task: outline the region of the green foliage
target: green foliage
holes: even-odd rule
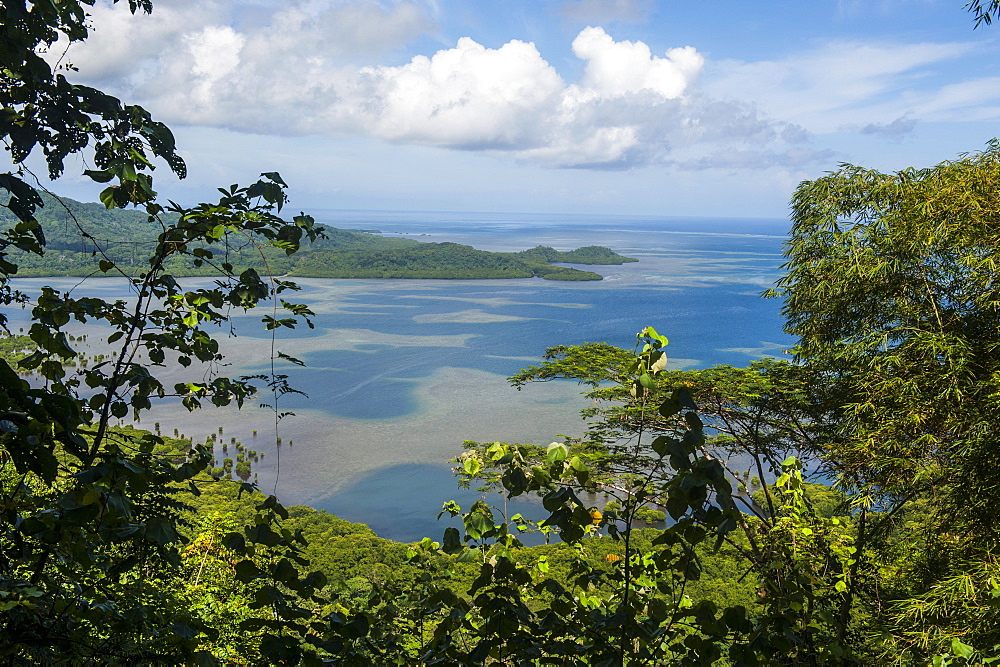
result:
[[[816,460],[825,444],[837,436],[832,426],[838,418],[835,398],[839,390],[834,383],[816,384],[807,368],[779,360],[765,358],[743,369],[725,365],[699,370],[660,370],[656,382],[645,388],[655,400],[666,401],[679,389],[670,408],[697,405],[711,436],[707,444],[715,457],[748,467],[727,470],[744,490],[753,487],[752,478],[765,479],[769,470],[778,470],[783,459],[794,454],[807,462]],[[660,413],[648,409],[635,397],[635,386],[630,386],[631,352],[603,343],[589,343],[578,346],[557,346],[546,350],[543,365],[524,368],[509,381],[519,389],[530,383],[570,378],[591,387],[585,394],[591,404],[580,413],[588,422],[588,430],[575,446],[586,449],[589,462],[596,464],[608,447],[614,448],[623,435],[669,432],[672,423]]]
[[[296,275],[319,277],[393,278],[519,278],[529,277],[533,274],[523,264],[498,253],[490,253],[455,243],[428,244],[411,248],[357,253],[318,251],[305,258],[296,269]]]
[[[586,432],[547,446],[474,442],[458,462],[464,482],[540,498],[546,517],[506,516],[483,499],[466,508],[447,502],[442,512],[462,522],[446,529],[442,541],[400,545],[379,539],[368,529],[304,507],[288,508],[230,475],[249,479],[255,455],[240,446],[216,468],[210,447],[112,425],[113,420],[139,416],[161,397],[176,396],[187,407],[241,405],[267,387],[278,419],[280,396],[293,390],[282,375],[225,378],[218,342],[208,333],[236,312],[272,302],[261,323],[271,331],[309,321],[309,309],[281,298],[297,286],[269,276],[294,270],[371,272],[371,277],[487,277],[484,272],[564,279],[600,278],[549,262],[618,263],[629,260],[594,246],[563,254],[544,246],[520,253],[485,253],[457,244],[376,243],[365,235],[335,230],[298,264],[295,252],[322,235],[309,215],[281,219],[286,186],[277,173],[264,173],[255,184],[221,189],[219,200],[190,207],[158,204],[150,175],[156,160],[185,176],[170,131],[141,108],[69,81],[39,55],[62,38],[76,43],[88,37],[87,0],[0,4],[2,135],[14,167],[0,177],[7,213],[0,231],[0,303],[27,303],[11,280],[59,261],[128,280],[134,296],[126,303],[43,288],[35,301],[28,336],[3,338],[0,362],[0,661],[15,664],[219,664],[692,664],[995,663],[1000,654],[997,435],[1000,315],[996,264],[1000,146],[928,169],[885,174],[849,166],[797,189],[786,276],[780,283],[790,332],[799,338],[796,364],[767,359],[744,369],[667,370],[666,338],[648,326],[631,352],[602,344],[551,348],[542,364],[511,377],[512,384],[573,378],[587,385]],[[85,152],[109,215],[43,196],[29,185],[28,156],[41,153],[51,178],[61,175],[66,157]],[[116,351],[107,358],[82,359],[65,327],[73,322],[104,324]],[[214,286],[185,291],[175,279],[190,272],[216,275]],[[977,23],[990,23],[998,4],[972,2]],[[560,543],[524,548],[524,533],[538,533]],[[156,374],[167,367],[188,379],[166,385]],[[637,521],[666,517],[661,530],[638,529]],[[150,0],[129,0],[132,11],[152,11]],[[110,244],[129,229],[129,244]]]
[[[453,243],[420,243],[408,247],[349,252],[317,250],[304,254],[291,272],[297,276],[343,278],[402,278],[469,279],[524,278],[535,276],[556,280],[601,280],[600,275],[566,267],[551,266],[548,261],[569,261],[562,259],[544,260],[533,257],[522,257],[523,253],[500,253],[477,250],[469,246]],[[621,257],[607,249],[600,249],[615,257]],[[600,263],[617,263],[608,261]]]
[[[909,585],[882,587],[870,581],[866,592],[882,612],[873,624],[884,628],[885,652],[922,661],[950,651],[952,640],[963,641],[986,654],[1000,654],[1000,639],[989,594],[995,588],[991,574],[999,546],[996,518],[1000,512],[1000,481],[995,462],[998,402],[1000,307],[996,261],[1000,146],[992,141],[985,151],[925,169],[886,174],[850,166],[799,187],[793,200],[794,226],[786,252],[788,273],[780,282],[789,332],[799,337],[798,359],[815,373],[814,383],[838,386],[840,416],[823,457],[856,506],[876,510],[883,519],[858,539],[870,564],[899,567],[900,541],[884,534],[899,522],[907,504],[919,503],[930,509],[905,558]]]
[[[112,427],[112,421],[147,411],[153,400],[172,394],[192,410],[207,400],[216,405],[240,404],[256,394],[258,380],[277,396],[289,390],[282,375],[230,378],[218,374],[219,346],[208,330],[227,321],[233,309],[249,310],[262,301],[281,302],[294,316],[265,315],[266,328],[292,326],[310,314],[304,306],[279,300],[294,284],[261,276],[254,269],[236,270],[226,252],[233,245],[289,256],[318,233],[310,217],[302,215],[288,221],[279,217],[287,187],[276,173],[267,173],[251,186],[222,189],[218,201],[188,208],[157,204],[149,173],[158,157],[182,178],[186,173],[169,130],[141,108],[69,81],[38,55],[62,36],[76,42],[87,37],[86,3],[4,3],[0,10],[0,36],[3,42],[1,131],[15,170],[0,177],[10,218],[0,234],[0,302],[7,306],[27,299],[11,285],[25,257],[44,255],[48,235],[58,240],[67,228],[90,244],[99,272],[127,277],[134,295],[129,303],[87,296],[84,288],[65,294],[46,287],[35,297],[26,356],[18,360],[18,369],[34,376],[29,384],[6,360],[0,360],[0,657],[10,663],[213,663],[210,647],[221,637],[219,628],[184,591],[185,504],[177,497],[182,487],[197,491],[198,474],[211,463],[209,451],[147,433]],[[285,511],[271,498],[256,505],[252,526],[226,536],[226,548],[237,556],[236,579],[253,587],[249,608],[258,614],[238,626],[255,634],[251,661],[273,662],[315,655],[317,648],[308,642],[314,594],[326,581],[320,574],[300,574],[301,550],[293,533],[271,527]],[[86,150],[95,169],[85,173],[96,182],[109,184],[100,196],[107,210],[141,206],[146,229],[135,237],[143,256],[122,266],[70,210],[47,229],[34,214],[48,202],[23,180],[31,175],[23,164],[33,152],[44,153],[50,178],[59,177],[66,157]],[[105,324],[116,353],[78,368],[75,342],[64,330],[71,321]],[[211,288],[185,290],[169,270],[176,259],[212,269],[218,280]],[[168,365],[191,369],[190,380],[165,385],[155,373]],[[110,224],[136,224],[134,215],[101,217]],[[149,1],[132,0],[131,10],[152,10]],[[98,226],[91,231],[102,236],[114,230]]]
[[[560,267],[538,262],[525,261],[524,265],[529,268],[534,276],[549,280],[572,281],[603,280],[603,277],[596,273],[587,271],[583,271],[567,267]]]
[[[89,276],[99,269],[99,261],[112,261],[128,273],[139,272],[151,249],[155,247],[161,229],[149,224],[148,215],[137,210],[109,209],[99,204],[83,203],[41,192],[42,207],[35,212],[35,219],[45,231],[46,255],[37,255],[24,251],[13,251],[10,256],[19,264],[19,276],[73,275]],[[250,267],[260,272],[287,273],[295,263],[295,257],[289,257],[278,247],[254,245],[246,238],[230,237],[225,248],[225,261],[233,265],[238,273]],[[376,247],[392,247],[414,245],[418,242],[401,239],[389,239],[367,234],[346,231],[316,225],[316,230],[324,235],[314,242],[315,247],[331,248],[343,251],[367,250]],[[200,265],[195,265],[193,256],[171,255],[164,262],[166,268],[175,276],[215,275],[216,269],[203,261]],[[9,230],[17,224],[17,218],[10,212],[0,209],[0,230]],[[210,244],[191,240],[191,246],[210,250]]]
[[[260,272],[307,277],[344,278],[392,278],[481,279],[540,277],[555,280],[601,280],[601,275],[567,267],[554,266],[549,262],[572,262],[588,264],[620,264],[629,260],[606,248],[593,246],[562,253],[546,247],[518,253],[489,252],[454,243],[426,243],[316,225],[314,241],[291,257],[280,247],[255,244],[248,237],[228,236],[222,261],[232,266],[235,274],[250,269]],[[113,262],[118,270],[131,275],[142,271],[147,254],[156,246],[159,229],[149,225],[148,215],[134,210],[110,209],[98,204],[87,204],[43,192],[34,218],[45,233],[45,255],[14,249],[8,257],[18,265],[20,276],[78,275],[88,276],[101,270],[101,262]],[[163,268],[175,276],[214,276],[218,268],[206,256],[174,253],[164,259]],[[0,208],[0,232],[14,229],[19,222],[15,215]],[[191,239],[191,250],[211,251],[211,244]]]
[[[14,365],[17,361],[25,356],[34,349],[34,344],[29,336],[19,335],[0,335],[0,358],[9,365]]]
[[[589,383],[608,406],[591,413],[604,418],[599,437],[541,447],[500,443],[468,443],[471,449],[459,459],[457,471],[467,482],[501,488],[510,498],[530,492],[540,496],[548,517],[538,522],[519,515],[506,517],[481,500],[465,510],[450,502],[442,512],[462,519],[462,529],[448,528],[441,543],[426,540],[412,550],[411,562],[425,564],[445,553],[477,569],[466,598],[430,573],[415,605],[440,611],[420,651],[426,661],[601,664],[700,664],[725,659],[741,664],[852,660],[850,646],[844,641],[842,614],[855,562],[851,520],[819,517],[806,500],[801,464],[793,456],[777,464],[771,511],[747,517],[737,509],[737,489],[696,414],[691,390],[666,370],[665,338],[649,327],[641,333],[635,354],[596,344],[550,351],[546,365],[521,372],[514,384],[572,376]],[[763,363],[728,392],[727,413],[754,412],[769,399],[745,388],[756,377],[757,386],[788,375]],[[656,507],[671,518],[661,531],[635,529],[635,520]],[[518,535],[533,531],[559,536],[562,544],[525,549]],[[732,430],[764,450],[769,431],[740,432]],[[366,654],[376,662],[405,660],[400,654]],[[605,498],[603,513],[593,502]]]
[[[965,9],[974,14],[975,27],[977,28],[981,25],[991,25],[994,17],[1000,18],[1000,0],[989,0],[985,3],[981,0],[971,0],[964,5]]]
[[[571,251],[557,251],[553,248],[546,246],[537,246],[531,249],[512,254],[526,261],[550,263],[556,262],[601,265],[618,265],[631,262],[638,262],[635,258],[621,256],[608,248],[600,246],[589,246],[581,247]]]

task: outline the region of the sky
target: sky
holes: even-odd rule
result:
[[[252,182],[261,171],[281,172],[294,208],[503,212],[665,216],[787,217],[788,202],[797,184],[849,163],[886,171],[933,164],[982,149],[1000,130],[1000,25],[976,28],[960,0],[500,0],[157,0],[152,15],[130,15],[127,2],[96,1],[91,39],[65,50],[59,43],[49,51],[79,69],[71,78],[144,106],[173,129],[190,174],[180,182],[162,164],[153,177],[161,195],[190,204],[213,196],[216,187]],[[59,181],[57,192],[93,201],[101,188],[76,175],[82,166]]]

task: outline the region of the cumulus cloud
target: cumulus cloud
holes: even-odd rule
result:
[[[572,51],[582,64],[582,75],[568,83],[531,43],[514,39],[493,49],[464,36],[453,46],[391,66],[377,62],[434,28],[421,5],[411,2],[293,0],[280,6],[247,5],[237,21],[232,3],[180,1],[156,6],[156,24],[128,17],[125,5],[98,4],[94,9],[95,37],[71,53],[83,77],[98,81],[142,103],[168,122],[219,127],[257,133],[284,135],[366,135],[394,142],[491,152],[553,167],[616,169],[675,161],[674,151],[700,146],[725,145],[748,151],[767,143],[795,144],[809,139],[801,126],[768,120],[751,105],[708,97],[695,87],[706,60],[693,46],[682,46],[657,54],[641,41],[617,40],[601,27],[585,27],[572,42]],[[620,11],[638,3],[616,2]],[[141,27],[133,33],[125,29],[125,22]],[[131,56],[133,69],[122,69]]]
[[[212,92],[216,83],[232,74],[240,64],[240,54],[246,42],[245,38],[237,33],[230,26],[210,26],[193,35],[186,35],[183,40],[192,58],[190,71],[194,84],[191,93],[192,99],[201,104],[212,104]]]
[[[514,40],[496,49],[487,48],[468,38],[461,38],[455,48],[442,50],[430,57],[416,56],[406,65],[360,69],[350,84],[338,87],[344,94],[324,115],[329,123],[343,127],[353,120],[357,129],[391,140],[451,147],[510,151],[519,158],[559,166],[610,166],[647,161],[669,147],[669,129],[662,124],[667,117],[678,123],[683,94],[701,69],[702,58],[692,47],[671,50],[665,57],[654,56],[643,42],[615,42],[602,28],[585,28],[573,42],[574,53],[586,64],[580,82],[568,85],[532,44]]]
[[[498,49],[489,49],[468,38],[461,38],[455,48],[440,51],[431,57],[417,56],[408,64],[397,67],[364,68],[358,74],[359,85],[353,90],[364,94],[344,98],[333,108],[334,114],[355,115],[356,109],[365,108],[373,112],[357,120],[375,135],[394,140],[467,148],[513,148],[531,140],[532,126],[539,110],[555,105],[564,86],[561,77],[541,56],[533,44],[512,40]]]
[[[435,28],[424,6],[415,0],[384,2],[377,0],[289,0],[273,5],[252,0],[173,0],[169,3],[158,3],[151,14],[132,16],[127,3],[113,3],[108,0],[99,0],[88,10],[92,17],[91,37],[86,42],[74,44],[69,58],[90,80],[124,80],[136,84],[148,81],[157,69],[170,66],[168,62],[176,58],[178,46],[192,39],[209,27],[230,27],[253,45],[256,57],[272,56],[274,68],[314,59],[330,62],[365,62],[399,49]],[[61,42],[51,51],[61,53],[65,43]]]
[[[704,59],[692,46],[668,50],[665,58],[655,57],[645,43],[627,41],[617,42],[601,28],[587,27],[572,42],[573,53],[587,64],[584,75],[577,89],[582,92],[584,97],[622,97],[632,93],[649,91],[668,99],[680,97],[703,67]]]
[[[178,0],[178,2],[157,9],[150,15],[133,16],[125,3],[120,6],[101,1],[88,11],[92,14],[91,36],[87,41],[75,44],[65,55],[68,62],[82,69],[81,74],[89,81],[115,84],[120,88],[126,88],[132,83],[143,80],[159,67],[158,63],[189,36],[206,25],[221,24],[226,18],[225,13],[220,5],[212,0],[201,2]],[[64,38],[50,50],[50,54],[62,54],[66,46]]]

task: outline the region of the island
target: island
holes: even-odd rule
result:
[[[598,273],[559,264],[616,265],[638,261],[602,246],[587,246],[565,252],[543,245],[517,252],[491,252],[452,242],[434,243],[383,235],[370,230],[348,230],[322,225],[323,237],[290,257],[277,248],[248,243],[206,246],[214,255],[197,262],[190,256],[169,257],[165,267],[176,276],[217,276],[216,264],[229,263],[237,273],[247,268],[282,276],[320,278],[403,279],[502,279],[539,277],[547,280],[578,281],[603,280]],[[143,257],[147,257],[161,230],[158,224],[150,223],[146,214],[135,210],[107,209],[102,205],[43,195],[45,206],[35,214],[47,241],[44,257],[20,251],[11,252],[7,259],[22,267],[18,274],[25,277],[85,276],[99,271],[100,260],[112,260],[127,273],[141,272]],[[0,233],[17,223],[8,210],[0,207]]]

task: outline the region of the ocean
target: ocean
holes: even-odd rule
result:
[[[640,261],[619,266],[580,267],[604,275],[600,282],[561,282],[536,279],[468,281],[298,279],[303,289],[292,297],[313,307],[316,327],[281,331],[275,349],[304,361],[305,368],[282,362],[277,367],[303,395],[289,393],[280,400],[280,409],[294,413],[277,426],[283,447],[276,449],[273,414],[254,405],[240,411],[210,408],[190,413],[171,400],[155,407],[139,425],[149,428],[158,421],[166,434],[178,430],[200,441],[222,425],[226,442],[233,437],[266,455],[255,467],[263,491],[276,493],[285,504],[307,504],[372,526],[381,536],[406,542],[428,536],[439,539],[445,525],[435,519],[443,501],[451,498],[468,505],[480,494],[457,488],[448,461],[461,453],[463,440],[547,443],[583,432],[581,386],[569,381],[532,384],[519,391],[508,386],[506,377],[539,361],[547,346],[603,341],[631,349],[637,332],[650,324],[671,340],[667,349],[673,367],[699,368],[717,364],[743,365],[763,356],[780,356],[794,342],[782,332],[781,303],[759,297],[780,275],[787,220],[337,211],[313,211],[317,221],[339,227],[368,230],[425,241],[454,241],[487,250],[520,250],[544,244],[563,250],[601,244]],[[260,326],[261,311],[235,316],[236,336],[223,339],[230,375],[268,372],[271,367],[271,338]],[[75,289],[106,296],[127,296],[123,281],[102,277]],[[78,279],[35,279],[17,281],[26,292],[42,284],[74,287]],[[192,378],[171,367],[164,374],[169,383]],[[97,341],[100,329],[80,326],[73,330]],[[11,326],[22,326],[27,314],[14,310]],[[510,511],[531,511],[530,501],[510,505]]]

